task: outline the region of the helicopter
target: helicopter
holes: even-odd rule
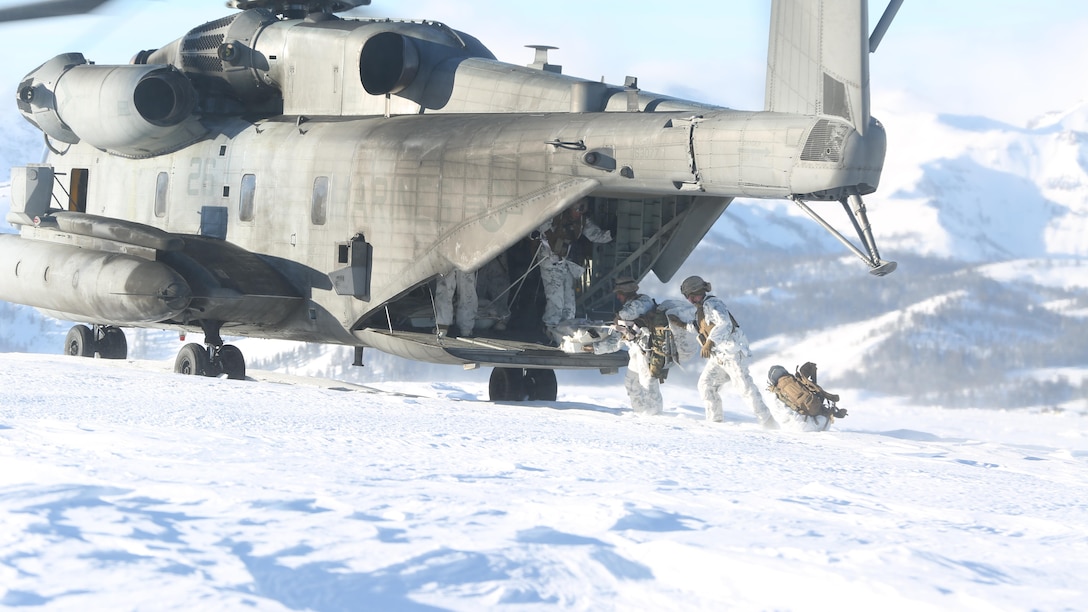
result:
[[[533,65],[501,63],[477,38],[437,21],[341,17],[370,0],[231,0],[229,16],[197,26],[160,48],[136,52],[130,65],[98,65],[78,53],[61,53],[27,74],[16,89],[17,109],[44,134],[46,161],[11,169],[11,211],[6,218],[20,233],[0,235],[0,298],[76,324],[66,335],[64,352],[73,356],[126,359],[125,326],[203,333],[204,342],[183,345],[173,367],[180,374],[245,379],[245,356],[222,335],[354,346],[357,366],[366,347],[423,362],[493,368],[489,388],[492,401],[555,400],[557,369],[619,370],[626,356],[565,351],[541,333],[540,227],[578,205],[612,240],[579,245],[582,276],[576,280],[577,310],[587,323],[613,317],[613,282],[620,277],[669,281],[735,197],[791,200],[881,277],[897,267],[879,254],[862,197],[877,191],[887,145],[884,127],[870,114],[868,55],[876,49],[903,0],[891,0],[871,34],[866,0],[773,0],[764,110],[744,111],[643,91],[632,76],[621,85],[569,76],[547,61],[550,47],[538,45]],[[510,324],[489,328],[481,315],[478,335],[458,338],[436,332],[436,282],[458,271],[472,272],[501,257],[508,264]],[[0,21],[87,12],[103,0],[53,0],[0,10]],[[841,204],[860,247],[815,212],[815,203]]]

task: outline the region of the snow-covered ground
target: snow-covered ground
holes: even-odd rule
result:
[[[0,589],[0,607],[39,607],[51,610],[190,609],[432,610],[531,609],[644,610],[1083,610],[1088,602],[1088,405],[1052,411],[939,410],[849,396],[839,403],[851,412],[823,434],[762,430],[730,397],[726,424],[706,424],[694,391],[671,380],[663,387],[667,410],[661,417],[637,418],[626,407],[620,377],[603,377],[586,386],[562,384],[557,403],[491,404],[482,383],[360,385],[252,371],[247,382],[185,377],[171,373],[172,360],[114,362],[46,355],[0,354]]]

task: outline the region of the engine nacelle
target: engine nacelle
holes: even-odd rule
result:
[[[428,72],[437,63],[451,56],[489,53],[486,49],[470,48],[451,30],[440,25],[389,21],[353,21],[326,19],[270,24],[255,40],[254,52],[268,61],[264,79],[282,92],[284,115],[329,115],[336,116],[373,114],[385,108],[385,102],[370,106],[368,100],[382,100],[387,94],[402,95],[413,89],[423,92]]]
[[[397,94],[412,83],[419,69],[419,54],[412,39],[396,32],[387,31],[376,34],[367,39],[360,54],[359,67],[360,81],[367,93],[374,95]]]
[[[159,49],[139,54],[137,63],[173,65],[189,77],[200,92],[202,109],[207,112],[335,116],[368,115],[385,112],[416,113],[426,95],[429,77],[438,65],[460,58],[495,58],[478,40],[436,22],[415,22],[384,20],[343,20],[326,13],[312,13],[304,19],[280,19],[266,8],[250,8],[235,15],[204,24]],[[397,96],[401,99],[386,100],[387,95]]]
[[[253,8],[202,25],[188,32],[185,36],[142,57],[137,63],[166,64],[175,66],[199,84],[205,103],[222,95],[236,99],[249,108],[259,108],[265,102],[277,99],[280,94],[279,88],[266,77],[270,59],[253,49],[257,40],[268,26],[279,22],[274,13],[262,8]]]
[[[171,65],[93,65],[79,53],[58,55],[28,75],[18,87],[18,104],[23,116],[54,140],[74,144],[81,141],[108,152],[129,157],[146,157],[173,151],[202,137],[206,131],[193,113],[197,103],[197,94],[186,76]]]

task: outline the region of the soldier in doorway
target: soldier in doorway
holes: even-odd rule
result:
[[[478,304],[476,288],[476,271],[466,272],[456,269],[438,278],[434,302],[435,311],[436,333],[440,338],[448,335],[455,316],[460,337],[471,337],[474,331]]]
[[[510,298],[509,293],[511,286],[508,262],[505,251],[484,265],[478,272],[477,279],[477,292],[480,300],[485,301],[484,312],[494,316],[495,322],[492,329],[499,331],[506,330],[511,313],[509,302]]]
[[[611,232],[600,228],[587,216],[588,199],[584,198],[538,228],[537,235],[541,242],[539,251],[541,279],[545,295],[545,307],[542,319],[548,336],[557,341],[555,326],[561,321],[574,318],[576,313],[574,282],[584,274],[585,268],[569,258],[572,246],[579,238],[584,237],[593,243],[606,243],[612,240]]]

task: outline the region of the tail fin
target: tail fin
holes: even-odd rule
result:
[[[852,124],[859,133],[864,134],[870,118],[868,12],[866,0],[775,0],[772,4],[765,105],[767,111],[839,117]]]

